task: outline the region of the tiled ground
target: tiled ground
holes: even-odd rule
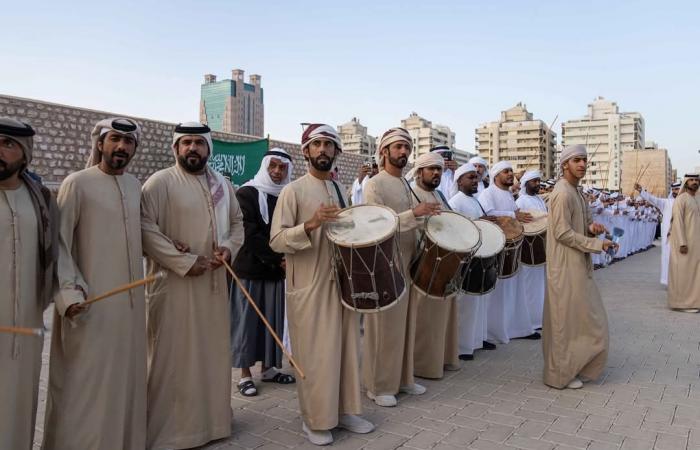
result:
[[[451,372],[441,381],[423,380],[429,391],[421,397],[400,396],[397,408],[379,408],[365,398],[365,416],[377,425],[376,431],[367,435],[355,435],[342,431],[334,432],[334,447],[348,449],[434,448],[440,450],[472,448],[481,450],[502,449],[656,449],[663,450],[700,449],[700,315],[671,312],[665,306],[665,292],[658,283],[659,248],[632,257],[595,273],[608,311],[611,337],[609,366],[601,379],[577,391],[558,391],[544,386],[541,381],[542,362],[540,341],[515,341],[492,352],[478,352],[474,361],[465,363],[460,372]],[[261,395],[250,400],[234,393],[231,402],[234,409],[232,438],[207,445],[206,450],[248,448],[270,449],[311,448],[302,433],[295,388],[258,383]],[[42,384],[40,415],[44,412],[45,380]]]

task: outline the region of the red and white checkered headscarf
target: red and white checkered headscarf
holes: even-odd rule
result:
[[[321,139],[327,139],[334,142],[338,151],[342,151],[342,143],[339,135],[334,127],[324,124],[311,124],[303,131],[301,142],[301,150],[307,147],[312,142]]]

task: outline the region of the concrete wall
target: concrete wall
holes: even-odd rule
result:
[[[128,114],[93,110],[30,99],[9,96],[0,94],[0,116],[9,116],[27,122],[36,130],[35,147],[31,169],[39,175],[49,187],[57,187],[67,175],[83,168],[90,152],[90,133],[96,122],[107,117],[120,116],[132,118],[138,122],[143,129],[143,136],[135,157],[129,167],[129,172],[137,176],[143,183],[153,172],[174,165],[174,158],[170,147],[175,124],[156,120],[134,117]],[[341,154],[338,161],[341,182],[349,188],[355,178],[364,158],[358,155]],[[270,140],[270,147],[282,147],[293,155],[295,169],[292,177],[296,178],[306,173],[306,164],[300,150],[300,144]],[[261,139],[254,136],[214,132],[212,136],[220,141],[239,142]],[[183,122],[197,116],[196,112],[183,113]]]

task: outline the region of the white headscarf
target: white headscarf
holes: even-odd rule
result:
[[[471,163],[466,163],[457,168],[455,172],[454,179],[452,185],[452,192],[459,192],[458,184],[458,180],[462,177],[461,176],[469,172],[477,172],[476,167]]]
[[[500,161],[493,166],[489,172],[490,179],[494,182],[497,175],[501,172],[507,169],[511,169],[512,171],[512,166],[510,162],[508,161]]]
[[[413,168],[409,173],[406,178],[409,179],[415,179],[418,175],[418,170],[422,168],[434,166],[439,166],[444,169],[444,160],[442,156],[433,152],[434,153],[426,153],[418,157]]]
[[[534,170],[532,171],[528,171],[524,173],[520,180],[521,185],[523,185],[529,181],[535,179],[542,179],[541,174],[539,170]]]
[[[269,224],[269,213],[268,208],[267,195],[271,195],[278,197],[281,191],[291,180],[293,169],[293,164],[291,156],[283,148],[274,148],[266,152],[259,169],[253,179],[245,183],[243,186],[253,186],[258,192],[258,200],[261,216],[265,224]],[[279,184],[273,183],[268,171],[269,165],[272,158],[278,159],[287,164],[288,164],[287,177]]]
[[[486,169],[488,168],[488,164],[486,160],[478,156],[474,156],[476,157],[472,157],[468,162],[471,164],[476,165],[476,164],[483,165]]]

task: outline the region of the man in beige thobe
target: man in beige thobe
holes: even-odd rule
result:
[[[587,205],[578,189],[579,181],[586,175],[587,153],[584,145],[575,145],[563,149],[560,159],[563,176],[556,184],[548,202],[549,216],[546,247],[547,271],[547,284],[543,320],[544,384],[559,389],[578,389],[583,386],[582,381],[594,380],[601,375],[607,359],[609,342],[607,316],[596,284],[593,279],[593,269],[590,254],[608,250],[617,245],[608,240],[601,240],[594,237],[607,231],[603,225],[592,222]]]
[[[449,295],[445,298],[437,297],[427,294],[412,284],[412,295],[417,303],[417,317],[414,353],[414,375],[424,378],[437,379],[444,377],[444,370],[460,370],[458,341],[459,337],[458,320],[458,313],[456,301],[457,293]],[[417,159],[411,176],[415,181],[414,191],[421,202],[437,204],[443,210],[451,210],[446,199],[438,188],[441,181],[444,162],[441,155],[434,153],[427,153],[422,155]]]
[[[400,392],[416,395],[424,394],[425,388],[414,381],[414,370],[413,359],[416,317],[415,299],[409,295],[411,282],[409,270],[410,263],[416,252],[416,228],[420,225],[416,218],[434,213],[440,206],[432,202],[419,204],[411,192],[407,181],[403,178],[402,173],[412,149],[412,140],[408,132],[401,128],[392,128],[382,135],[376,159],[383,170],[367,181],[364,191],[366,203],[388,206],[399,215],[399,246],[406,289],[396,305],[384,311],[365,315],[364,320],[363,357],[362,363],[363,373],[363,381],[368,397],[380,406],[391,407],[397,404],[396,395]]]
[[[670,309],[694,313],[700,312],[700,198],[697,194],[700,183],[700,175],[694,174],[687,174],[683,189],[674,202],[671,223],[670,241],[671,249],[669,271],[668,304]]]
[[[302,427],[311,443],[326,446],[334,441],[330,430],[337,426],[356,433],[369,433],[375,428],[372,424],[358,416],[361,412],[359,361],[359,314],[342,306],[334,280],[331,243],[325,235],[324,224],[335,220],[340,207],[344,207],[343,188],[330,179],[330,171],[337,154],[341,151],[341,141],[334,127],[322,124],[312,124],[307,126],[302,136],[302,152],[309,163],[309,173],[287,185],[280,194],[272,221],[270,246],[274,251],[285,254],[287,287],[286,305],[292,353],[307,378],[297,378],[298,397],[302,416]]]
[[[0,315],[0,326],[11,327],[35,328],[37,336],[0,333],[0,450],[31,450],[33,445],[43,342],[42,336],[43,320],[42,313],[51,301],[55,278],[55,266],[58,240],[57,231],[58,221],[56,205],[49,191],[27,173],[27,168],[32,159],[34,130],[28,125],[12,118],[0,117],[0,256]]]
[[[213,440],[231,436],[231,372],[229,299],[226,272],[221,260],[232,261],[242,244],[244,234],[242,213],[230,182],[206,165],[213,147],[209,128],[197,122],[179,124],[175,129],[172,146],[176,159],[175,166],[157,172],[144,184],[142,196],[142,221],[144,250],[147,256],[149,274],[164,270],[168,276],[148,286],[148,357],[149,363],[147,449],[181,449],[199,446]]]
[[[145,302],[143,288],[136,288],[87,307],[82,304],[86,299],[143,278],[140,213],[140,182],[125,171],[137,148],[141,129],[132,119],[116,118],[98,122],[92,132],[92,153],[85,169],[68,176],[61,185],[58,196],[60,215],[60,241],[58,267],[59,292],[56,296],[51,347],[49,380],[43,448],[47,450],[82,449],[144,449],[146,435],[146,363]]]

